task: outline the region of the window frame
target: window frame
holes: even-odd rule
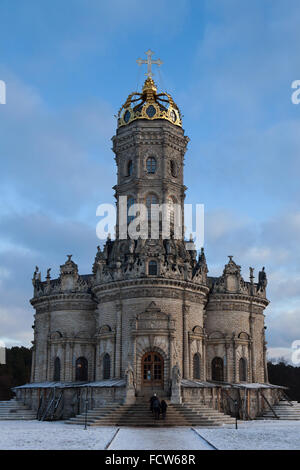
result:
[[[157,171],[157,159],[153,156],[148,156],[146,159],[146,172],[148,175],[152,175],[156,173]]]

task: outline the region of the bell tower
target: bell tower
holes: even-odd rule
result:
[[[183,209],[186,189],[183,177],[184,157],[189,139],[182,128],[182,119],[180,110],[169,94],[157,92],[157,88],[151,76],[151,68],[141,93],[131,93],[118,113],[118,126],[116,134],[112,139],[117,167],[117,183],[114,187],[118,210],[117,223],[117,238],[120,231],[120,196],[127,196],[127,223],[133,219],[128,213],[130,206],[134,204],[145,204],[149,219],[151,212],[151,206],[164,204],[169,218],[170,226],[170,235],[174,234],[174,216],[176,208],[180,207],[180,212],[176,213],[180,219],[180,228],[176,238],[184,239],[184,213]],[[148,225],[150,239],[150,224]]]

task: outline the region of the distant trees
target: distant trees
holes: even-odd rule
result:
[[[291,400],[300,401],[300,367],[296,367],[289,364],[282,358],[280,358],[277,363],[272,362],[268,362],[268,367],[269,383],[277,385],[282,385],[288,387],[289,390],[285,391]]]
[[[6,365],[0,365],[0,400],[8,400],[13,397],[13,393],[11,390],[11,388],[18,385],[22,385],[30,381],[31,361],[31,350],[25,347],[14,347],[10,348],[6,348]]]

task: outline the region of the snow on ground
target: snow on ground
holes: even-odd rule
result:
[[[0,423],[0,449],[5,450],[97,450],[105,449],[105,447],[111,440],[116,432],[117,428],[113,427],[89,427],[84,431],[84,426],[72,425],[68,425],[63,422],[40,422],[35,420],[25,421],[6,421],[2,420]]]
[[[254,421],[244,422],[238,425],[238,429],[232,428],[225,428],[210,429],[196,428],[201,435],[216,447],[221,450],[300,450],[300,421],[287,421],[281,420],[279,421]]]
[[[116,437],[109,448],[109,450],[192,450],[211,450],[211,447],[203,440],[190,428],[179,427],[177,428],[162,428],[158,429],[152,428],[121,428]]]
[[[65,424],[64,422],[41,422],[35,421],[0,421],[0,450],[6,450],[37,449],[48,450],[79,449],[98,450],[105,449],[109,445],[109,450],[198,450],[210,449],[204,438],[218,449],[259,449],[300,449],[300,421],[255,421],[240,423],[238,431],[231,425],[218,428],[196,428],[197,433],[188,427],[168,428],[129,428],[121,427],[116,435],[117,427],[89,427],[86,431],[83,426]]]

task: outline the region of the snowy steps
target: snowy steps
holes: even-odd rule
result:
[[[156,420],[149,409],[149,403],[138,400],[134,405],[117,405],[112,403],[104,406],[95,408],[85,413],[79,415],[66,421],[67,424],[79,424],[84,425],[86,420],[88,426],[113,426],[152,427],[192,426],[205,427],[216,426],[220,426],[224,424],[232,424],[236,421],[229,416],[215,410],[209,408],[204,405],[186,405],[177,405],[168,403],[166,418]]]
[[[0,420],[32,420],[36,419],[36,412],[30,409],[25,405],[21,403],[14,399],[8,401],[0,401]]]
[[[185,416],[192,426],[221,426],[225,424],[235,424],[235,419],[230,416],[223,413],[217,410],[210,408],[204,404],[190,403],[185,403],[181,405],[172,405],[177,408],[179,412]]]
[[[275,412],[279,419],[284,420],[300,420],[300,403],[293,401],[291,402],[293,406],[290,405],[289,402],[285,401],[280,401],[278,404],[273,406],[273,408]],[[264,413],[263,415],[257,418],[257,420],[267,420],[265,419],[277,420],[277,419],[271,409],[268,408]]]

